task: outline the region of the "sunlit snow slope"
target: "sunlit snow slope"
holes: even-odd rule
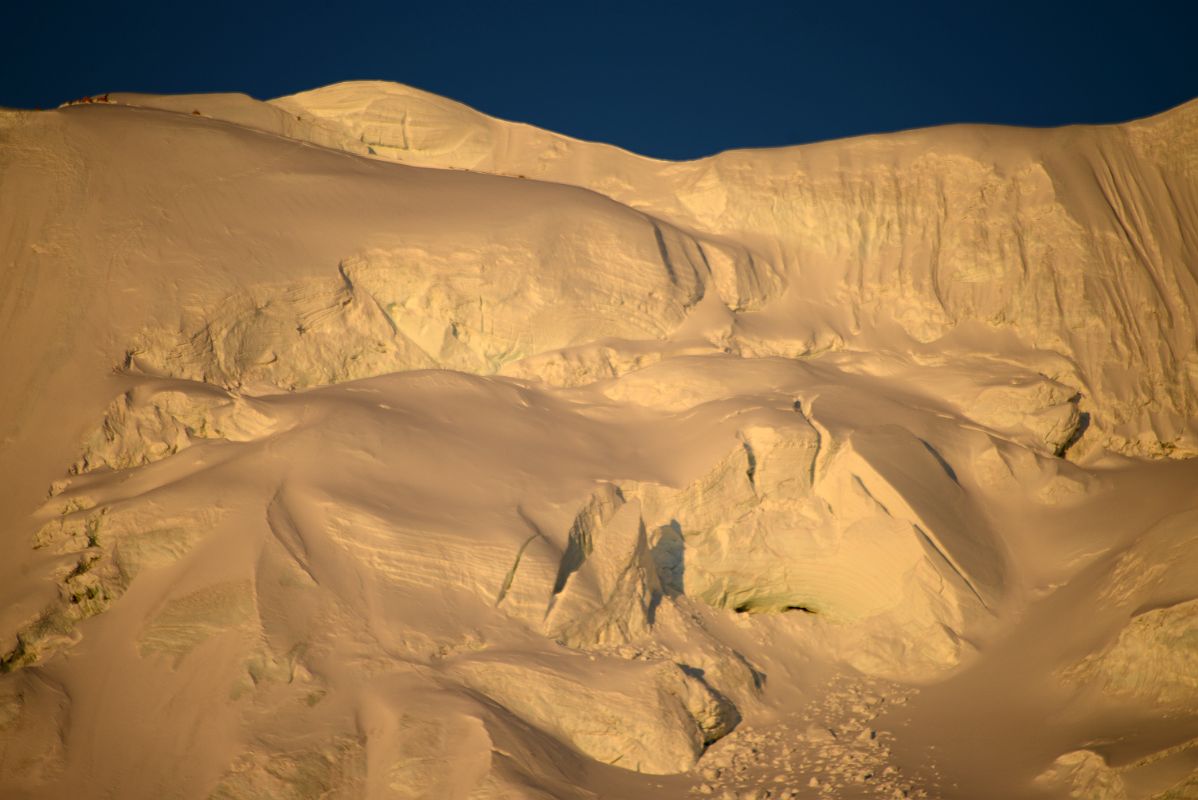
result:
[[[39,798],[612,798],[689,797],[1185,798],[1198,794],[1198,265],[1198,104],[1123,126],[1030,130],[961,126],[669,163],[503,121],[402,85],[345,83],[264,103],[239,95],[115,95],[46,112],[0,111],[0,796]]]

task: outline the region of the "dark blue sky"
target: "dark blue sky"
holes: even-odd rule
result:
[[[694,157],[729,148],[779,145],[954,122],[984,122],[1033,125],[1123,121],[1163,110],[1198,96],[1198,2],[1105,2],[844,2],[602,3],[404,0],[352,4],[198,1],[189,5],[161,0],[152,3],[46,3],[0,12],[0,106],[48,107],[75,96],[119,90],[156,92],[241,91],[263,99],[347,79],[375,78],[399,81],[463,101],[488,113],[666,158]]]

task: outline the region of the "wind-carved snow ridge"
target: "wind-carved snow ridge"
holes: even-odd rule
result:
[[[1192,793],[1198,725],[1198,521],[1193,514],[1198,376],[1193,313],[1198,304],[1198,105],[1123,126],[1036,131],[964,126],[669,163],[487,117],[461,105],[397,84],[361,81],[262,103],[241,95],[157,97],[116,93],[46,113],[0,112],[0,208],[12,209],[1,237],[0,529],[11,532],[0,581],[0,795],[234,798],[765,798],[1184,797]]]

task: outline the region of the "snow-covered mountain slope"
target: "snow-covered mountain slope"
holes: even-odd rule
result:
[[[776,150],[730,152],[683,164],[653,161],[618,150],[491,119],[451,102],[394,84],[349,82],[273,101],[277,107],[345,131],[346,138],[384,158],[419,165],[453,167],[585,186],[686,228],[749,243],[783,265],[794,295],[810,303],[849,311],[834,333],[850,343],[861,330],[893,321],[918,342],[934,341],[968,320],[1016,333],[1029,346],[1061,354],[1070,362],[1072,385],[1084,396],[1098,437],[1109,447],[1135,454],[1196,451],[1192,426],[1198,382],[1195,321],[1198,199],[1198,103],[1128,126],[1037,131],[962,126]],[[809,352],[813,343],[800,337],[785,349],[788,356]]]
[[[0,112],[0,482],[0,657],[0,789],[15,797],[667,797],[769,789],[773,797],[1183,796],[1198,758],[1195,623],[1195,283],[1198,212],[1198,105],[1125,126],[1034,131],[961,126],[670,164],[490,118],[456,103],[394,84],[352,82],[263,103],[241,95],[118,95],[49,112]]]

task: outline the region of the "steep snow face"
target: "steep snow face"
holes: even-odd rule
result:
[[[0,112],[0,482],[0,794],[29,797],[652,797],[731,793],[794,797],[1184,796],[1198,748],[1194,484],[1194,277],[1198,168],[1193,106],[1122,127],[1031,132],[966,126],[669,164],[487,117],[461,105],[395,84],[354,82],[264,103],[239,95],[120,95],[44,113]]]
[[[585,186],[693,230],[737,238],[775,254],[802,300],[850,312],[834,332],[850,341],[865,330],[893,321],[918,342],[935,342],[966,322],[981,322],[990,330],[1015,332],[1028,346],[1060,354],[1071,364],[1050,376],[1064,379],[1083,395],[1094,427],[1090,440],[1131,455],[1193,454],[1198,446],[1192,423],[1198,397],[1198,356],[1193,309],[1198,298],[1194,233],[1198,208],[1194,158],[1198,105],[1191,104],[1153,119],[1118,127],[1022,131],[966,126],[768,151],[733,151],[682,165],[653,161],[611,148],[491,119],[451,102],[394,83],[344,83],[272,101],[275,106],[344,130],[348,139],[370,146],[377,156],[411,164],[471,169]],[[811,344],[800,339],[786,355],[807,353]]]

